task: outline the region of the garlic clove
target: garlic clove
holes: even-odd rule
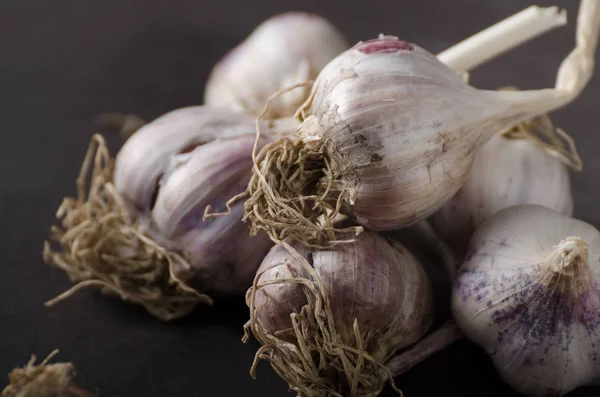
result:
[[[571,218],[539,205],[521,205],[502,210],[483,223],[471,240],[469,254],[461,269],[453,294],[453,313],[458,324],[468,337],[487,351],[503,379],[519,392],[533,396],[561,396],[578,386],[591,383],[600,372],[600,302],[600,232],[587,223]]]
[[[136,131],[125,143],[117,155],[115,167],[115,185],[118,191],[139,208],[145,211],[150,209],[152,193],[159,178],[167,171],[172,157],[179,153],[189,152],[195,147],[220,137],[228,137],[254,133],[254,121],[246,115],[233,112],[227,109],[214,109],[201,106],[194,106],[175,110],[160,117]]]
[[[464,256],[468,242],[474,231],[481,223],[500,210],[514,205],[525,204],[537,204],[542,205],[566,215],[572,215],[573,205],[569,173],[563,164],[528,141],[507,139],[498,133],[480,149],[476,156],[466,182],[457,193],[442,206],[431,219],[436,231],[447,240]]]
[[[301,12],[287,12],[270,18],[262,23],[240,44],[226,55],[213,69],[205,87],[205,104],[212,106],[227,107],[257,115],[261,113],[268,98],[276,91],[298,83],[314,79],[323,67],[333,58],[348,48],[348,44],[340,32],[327,20],[317,15]],[[306,98],[309,89],[303,88],[292,91],[273,101],[265,118],[275,118],[292,116],[297,108]]]
[[[209,290],[227,294],[245,292],[251,283],[257,268],[272,245],[270,240],[264,233],[252,238],[248,236],[248,229],[239,221],[243,215],[243,203],[233,205],[231,216],[213,218],[203,221],[204,210],[208,205],[225,211],[228,198],[243,191],[249,179],[252,165],[251,153],[255,143],[255,137],[248,136],[214,141],[207,143],[180,157],[185,157],[164,175],[158,190],[156,201],[151,213],[151,218],[161,238],[168,240],[169,244],[182,251],[197,275],[196,281]],[[265,138],[259,142],[265,143]]]
[[[136,131],[125,143],[117,155],[115,167],[115,186],[120,193],[137,207],[142,212],[150,210],[153,195],[162,176],[170,168],[172,159],[175,155],[188,153],[197,147],[217,139],[227,139],[241,136],[256,137],[256,119],[244,113],[238,113],[226,108],[217,108],[202,106],[191,106],[169,112]],[[282,134],[293,132],[295,128],[294,123],[287,124],[283,121],[279,123],[272,122],[261,126],[261,132],[265,136],[275,132]]]

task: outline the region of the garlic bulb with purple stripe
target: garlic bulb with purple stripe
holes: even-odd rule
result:
[[[600,375],[600,252],[600,232],[592,226],[539,205],[520,205],[502,210],[494,215],[477,230],[470,243],[469,252],[454,288],[452,306],[455,320],[468,337],[483,348],[490,356],[502,378],[517,391],[526,395],[543,397],[561,396],[579,386],[589,384]]]
[[[294,391],[303,396],[329,395],[374,396],[380,392],[390,375],[385,366],[386,362],[402,349],[415,343],[427,332],[433,321],[433,302],[430,282],[417,259],[399,243],[384,238],[373,232],[364,232],[351,243],[341,244],[330,250],[308,248],[288,240],[272,248],[260,267],[253,287],[248,291],[247,301],[251,311],[251,319],[247,326],[263,346],[256,357],[266,359]]]
[[[199,303],[212,303],[211,295],[242,293],[250,286],[256,270],[272,244],[265,234],[249,237],[247,227],[240,221],[244,210],[241,203],[232,207],[232,216],[203,221],[204,210],[208,205],[223,209],[229,197],[242,191],[248,182],[252,165],[251,153],[256,141],[259,148],[271,140],[268,132],[289,133],[284,122],[264,125],[266,133],[257,142],[254,117],[228,110],[195,106],[176,110],[160,117],[136,131],[121,149],[115,162],[110,156],[103,138],[97,134],[93,139],[78,180],[78,197],[65,199],[57,215],[63,225],[53,228],[52,238],[60,245],[55,251],[47,242],[44,252],[45,259],[66,271],[76,284],[72,289],[47,304],[52,305],[83,286],[96,286],[119,295],[126,300],[141,304],[154,315],[166,321],[185,315]],[[92,183],[89,189],[84,184],[89,177]]]

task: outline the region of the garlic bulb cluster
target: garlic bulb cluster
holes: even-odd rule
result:
[[[457,193],[442,206],[432,217],[432,223],[440,235],[451,243],[457,251],[464,255],[470,236],[481,223],[500,210],[514,205],[525,204],[539,204],[566,215],[571,215],[573,210],[573,201],[571,190],[569,173],[565,166],[555,158],[541,150],[529,141],[507,139],[498,133],[480,149],[476,156],[471,170],[465,183]]]
[[[600,236],[600,232],[590,225],[539,205],[521,205],[502,210],[483,223],[471,240],[468,257],[462,267],[453,294],[453,313],[458,324],[470,339],[484,348],[490,356],[503,379],[516,390],[530,396],[560,396],[581,385],[589,384],[600,375]]]
[[[341,244],[330,250],[308,248],[290,240],[272,248],[259,269],[253,288],[248,292],[247,301],[251,309],[251,320],[248,326],[264,346],[258,357],[266,358],[295,391],[304,396],[321,395],[327,390],[330,395],[374,396],[378,394],[389,375],[381,366],[397,352],[419,340],[431,325],[433,312],[431,287],[426,275],[416,258],[401,245],[371,232],[364,232],[353,243]]]
[[[92,184],[86,197],[84,185],[79,186],[79,196],[76,200],[66,199],[58,213],[63,228],[54,228],[53,237],[60,243],[61,249],[54,252],[47,243],[44,255],[46,260],[64,269],[77,284],[75,288],[88,285],[97,285],[128,300],[142,304],[154,315],[165,320],[181,317],[199,303],[211,303],[211,298],[196,291],[220,294],[242,293],[248,288],[259,265],[272,244],[265,234],[250,238],[245,226],[239,221],[244,211],[241,203],[231,207],[232,216],[203,221],[204,210],[208,205],[224,209],[229,197],[243,190],[249,179],[252,166],[251,154],[255,144],[260,147],[269,141],[268,130],[285,132],[285,123],[271,123],[265,127],[267,133],[258,141],[255,136],[255,120],[251,116],[226,110],[195,106],[170,112],[139,129],[125,144],[114,162],[110,157],[102,138],[96,135],[84,164],[79,182],[85,182],[93,158]]]
[[[343,35],[327,20],[317,15],[300,12],[288,12],[273,17],[260,24],[249,37],[231,51],[214,67],[205,87],[205,105],[227,107],[257,115],[262,112],[268,98],[277,91],[302,82],[313,80],[328,62],[349,47]],[[275,118],[291,116],[308,95],[308,87],[293,91],[273,101],[265,118]]]
[[[296,141],[282,140],[280,148],[274,147],[259,160],[248,190],[250,198],[246,204],[246,217],[253,230],[265,229],[275,241],[282,236],[289,236],[306,244],[330,246],[332,234],[322,233],[323,225],[318,224],[317,217],[339,207],[358,223],[372,230],[387,230],[408,226],[433,213],[466,182],[478,149],[496,134],[518,123],[563,106],[572,101],[586,85],[592,73],[594,53],[600,24],[600,8],[592,2],[584,1],[580,12],[577,46],[560,66],[555,88],[535,91],[489,91],[477,89],[466,84],[460,76],[422,48],[390,36],[359,43],[335,58],[319,74],[308,100],[298,111],[303,122]],[[322,159],[323,178],[310,189],[305,183],[298,183],[296,192],[285,182],[303,161],[302,157],[285,155],[279,152],[289,153],[291,145],[314,165],[318,157]],[[288,201],[309,202],[304,206],[293,208],[287,205]],[[307,214],[306,206],[317,209]],[[314,178],[314,172],[306,176]],[[277,220],[270,214],[278,214]]]

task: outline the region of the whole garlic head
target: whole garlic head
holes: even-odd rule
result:
[[[500,210],[518,204],[539,204],[569,216],[573,213],[573,201],[568,170],[560,161],[541,150],[529,141],[504,138],[501,134],[497,134],[480,149],[476,156],[467,180],[460,190],[439,209],[431,218],[433,225],[440,236],[451,242],[455,249],[461,253],[465,252],[469,240],[474,232],[481,223]]]
[[[428,331],[433,319],[433,302],[430,282],[417,259],[401,244],[384,238],[373,232],[365,231],[355,238],[354,242],[336,245],[332,250],[309,248],[290,240],[273,247],[259,268],[254,286],[248,291],[247,300],[251,310],[251,320],[248,326],[270,355],[269,361],[281,376],[302,396],[340,395],[357,396],[375,396],[381,391],[388,376],[382,367],[398,350],[417,342]],[[288,242],[297,255],[285,247]],[[365,352],[371,358],[364,361]]]
[[[521,205],[502,210],[483,223],[471,240],[468,257],[462,267],[453,292],[452,307],[456,321],[468,337],[487,351],[502,378],[518,392],[532,396],[561,396],[581,385],[590,384],[600,373],[600,232],[592,226],[539,205]]]
[[[348,44],[340,32],[327,20],[317,15],[301,12],[289,12],[272,17],[260,24],[249,37],[227,54],[215,66],[206,84],[204,102],[209,106],[224,106],[256,115],[261,113],[268,98],[277,91],[295,84],[315,79],[323,67],[333,58],[348,48]],[[277,118],[293,115],[298,107],[308,96],[309,86],[293,90],[271,102],[266,118]]]

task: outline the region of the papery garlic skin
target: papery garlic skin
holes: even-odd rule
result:
[[[502,210],[483,223],[472,238],[468,256],[460,271],[459,277],[454,289],[452,303],[455,320],[469,338],[485,349],[492,359],[502,378],[517,391],[530,396],[561,396],[579,386],[591,383],[600,373],[600,240],[600,232],[587,223],[571,218],[539,205],[521,205]]]
[[[430,282],[416,258],[399,243],[384,238],[372,232],[366,231],[356,237],[356,242],[338,245],[330,250],[312,249],[288,241],[314,268],[328,295],[337,330],[346,344],[354,344],[353,322],[357,319],[360,332],[368,339],[368,352],[382,364],[397,351],[417,341],[427,332],[433,320],[433,302]],[[290,313],[299,312],[307,300],[298,284],[276,284],[265,286],[256,296],[255,307],[259,307],[258,318],[262,326],[269,332],[273,333],[291,327]],[[290,277],[291,269],[299,277],[311,278],[299,261],[290,254],[285,247],[276,244],[264,259],[257,273],[265,271],[258,279],[258,284]]]
[[[573,212],[573,200],[568,170],[560,161],[544,152],[529,141],[504,138],[501,134],[497,134],[478,151],[467,180],[457,193],[442,206],[431,218],[432,223],[439,235],[451,242],[455,249],[462,253],[466,252],[467,244],[473,233],[481,223],[500,210],[518,204],[540,204],[570,217]]]
[[[314,79],[329,61],[349,47],[343,35],[327,20],[317,15],[301,12],[288,12],[270,18],[259,25],[248,38],[231,51],[214,67],[205,87],[205,104],[212,106],[221,106],[258,115],[262,112],[268,98],[277,91],[295,84]],[[295,89],[271,102],[267,118],[292,116],[298,107],[308,97],[309,87]]]

